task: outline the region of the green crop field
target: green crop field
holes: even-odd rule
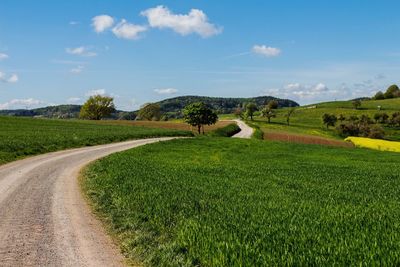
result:
[[[202,138],[184,139],[148,145],[112,155],[94,163],[85,170],[82,185],[95,209],[102,217],[119,242],[126,256],[150,266],[287,266],[395,266],[400,264],[400,160],[398,154],[361,149],[326,147],[315,145],[292,144],[266,141],[206,137]]]
[[[341,101],[316,104],[297,108],[290,120],[290,126],[287,126],[285,115],[288,109],[280,109],[276,110],[277,117],[271,119],[271,123],[267,123],[265,118],[259,117],[255,117],[255,123],[263,129],[263,131],[270,131],[287,132],[297,134],[313,135],[317,136],[337,139],[341,139],[332,127],[328,131],[323,124],[322,119],[323,114],[326,113],[338,115],[342,114],[347,117],[353,115],[360,116],[363,114],[373,118],[374,114],[384,112],[390,115],[394,112],[400,111],[400,98],[395,99],[362,101],[361,109],[354,109],[351,101]],[[392,140],[400,140],[400,129],[396,129],[385,127],[386,135],[387,139]],[[380,106],[382,110],[378,110],[378,106]]]
[[[13,117],[0,117],[0,164],[6,163],[25,156],[32,155],[69,148],[94,145],[140,138],[167,136],[189,136],[192,134],[187,131],[179,131],[171,129],[159,129],[134,126],[105,125],[100,123],[85,121],[52,120],[48,119],[40,119]]]

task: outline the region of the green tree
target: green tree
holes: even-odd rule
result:
[[[361,100],[357,99],[355,100],[353,100],[352,103],[353,107],[356,109],[360,108],[362,104]]]
[[[268,103],[268,108],[272,109],[276,109],[280,106],[279,105],[278,101],[274,100],[270,100]]]
[[[139,110],[138,115],[138,117],[143,120],[143,119],[146,120],[150,121],[153,120],[160,120],[161,116],[161,114],[160,105],[153,103],[148,103],[150,104],[146,104]]]
[[[254,113],[255,113],[258,109],[256,104],[251,102],[246,105],[246,118],[250,117],[251,120],[253,120]]]
[[[113,102],[113,98],[111,97],[99,95],[94,95],[96,96],[91,96],[84,104],[81,108],[80,113],[80,118],[94,120],[99,120],[110,115],[111,113],[115,111],[115,107]]]
[[[185,107],[183,111],[184,117],[185,122],[197,128],[199,135],[201,132],[201,130],[204,125],[211,125],[216,123],[218,119],[218,117],[216,113],[209,107],[204,103],[202,102],[198,102],[190,104],[189,105]],[[203,130],[203,135],[204,133],[204,128]]]
[[[269,124],[271,119],[271,118],[275,118],[276,116],[276,115],[273,109],[270,108],[269,105],[263,108],[261,112],[262,116],[267,118],[268,122]]]
[[[334,114],[329,114],[325,113],[322,118],[324,124],[326,125],[327,129],[329,129],[329,126],[335,126],[336,123],[338,119],[337,118]]]
[[[381,91],[379,91],[375,94],[374,99],[377,100],[381,100],[385,99],[384,93]]]
[[[398,86],[394,84],[390,86],[389,86],[385,93],[384,92],[384,96],[386,99],[400,97],[400,90]]]
[[[338,117],[338,119],[341,123],[342,122],[346,120],[346,117],[342,114],[341,113]]]
[[[285,113],[286,120],[288,127],[290,124],[290,119],[293,114],[294,114],[295,110],[295,108],[289,108],[287,111],[286,115]]]

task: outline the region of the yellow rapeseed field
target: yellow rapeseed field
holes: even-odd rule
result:
[[[359,137],[349,137],[344,140],[352,142],[355,146],[360,147],[374,149],[383,151],[400,152],[400,142],[388,141],[384,140],[367,138]]]

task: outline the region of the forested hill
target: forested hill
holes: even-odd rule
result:
[[[6,110],[0,110],[0,115],[19,116],[35,117],[36,116],[52,118],[77,118],[79,114],[81,106],[79,105],[59,105],[57,106],[51,106],[33,109],[28,109]]]
[[[160,105],[162,112],[169,113],[173,113],[181,111],[185,106],[191,103],[196,102],[203,102],[209,105],[214,109],[220,114],[226,114],[231,113],[238,107],[244,107],[245,103],[253,102],[260,106],[266,105],[270,100],[276,100],[280,107],[296,107],[300,105],[294,101],[286,99],[281,99],[270,96],[264,96],[249,98],[230,98],[216,97],[194,96],[181,96],[177,97],[168,99],[166,99],[156,103]]]

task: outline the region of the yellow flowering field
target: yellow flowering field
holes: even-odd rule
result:
[[[355,146],[360,147],[374,149],[384,151],[400,152],[400,142],[388,141],[384,140],[367,138],[361,137],[347,137],[344,141],[349,141],[353,143]]]

